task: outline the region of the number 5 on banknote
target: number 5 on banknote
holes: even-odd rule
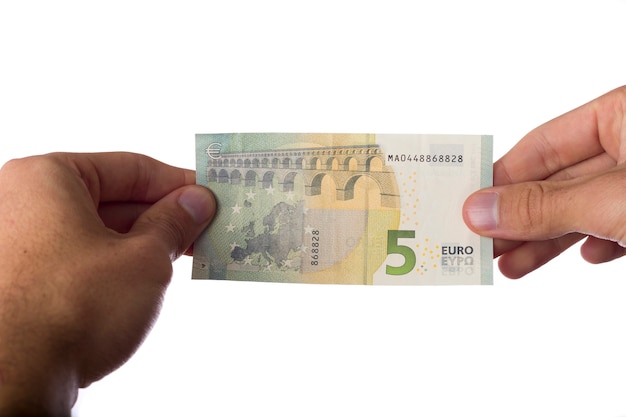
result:
[[[197,183],[209,187],[218,199],[218,212],[213,223],[194,245],[193,278],[308,283],[408,285],[488,284],[492,282],[492,241],[474,234],[464,224],[461,213],[463,201],[472,191],[492,185],[492,137],[471,135],[309,134],[283,133],[234,133],[230,134],[200,134],[196,136],[196,167]]]
[[[386,273],[389,275],[403,275],[408,274],[413,270],[416,265],[416,254],[410,246],[398,245],[398,238],[406,238],[415,239],[415,231],[411,230],[388,230],[387,249],[387,255],[394,254],[398,254],[404,257],[404,263],[400,266],[397,267],[386,264]]]

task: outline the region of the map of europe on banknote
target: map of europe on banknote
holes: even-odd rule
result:
[[[218,203],[218,212],[212,224],[194,244],[193,279],[204,279],[339,284],[420,285],[492,284],[492,240],[472,233],[462,221],[462,206],[465,198],[474,191],[492,184],[492,136],[483,135],[350,134],[253,133],[196,134],[196,182],[213,190]]]

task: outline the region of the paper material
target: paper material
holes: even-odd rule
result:
[[[492,240],[478,236],[469,230],[462,220],[462,204],[471,192],[492,185],[492,137],[484,135],[357,134],[233,133],[232,134],[196,134],[197,183],[210,188],[218,200],[218,212],[211,226],[194,244],[193,279],[203,279],[342,284],[411,285],[492,284]]]

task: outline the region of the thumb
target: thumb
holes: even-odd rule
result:
[[[216,201],[211,191],[204,187],[196,185],[188,185],[175,190],[155,203],[138,218],[130,230],[131,234],[140,235],[153,243],[164,246],[172,261],[176,259],[186,251],[200,234],[208,225],[214,217],[216,210]]]
[[[571,232],[579,232],[608,240],[624,242],[625,232],[623,201],[619,189],[624,182],[625,170],[611,170],[598,175],[563,181],[545,181],[529,182],[497,187],[481,190],[469,196],[465,202],[463,209],[463,216],[468,227],[479,234],[496,238],[521,241],[538,240],[545,240],[558,237]]]

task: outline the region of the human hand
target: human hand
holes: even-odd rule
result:
[[[480,190],[467,198],[463,210],[463,216],[468,226],[477,233],[494,238],[494,257],[499,257],[499,268],[506,277],[518,278],[538,268],[586,236],[586,240],[581,248],[582,257],[590,263],[606,262],[624,256],[626,243],[626,201],[623,191],[626,177],[626,85],[602,96],[531,131],[494,165],[494,188]]]
[[[54,154],[11,161],[0,170],[0,347],[0,415],[69,416],[79,387],[84,387],[116,369],[130,357],[141,343],[159,312],[162,298],[171,278],[171,262],[183,254],[212,219],[216,208],[214,197],[207,189],[196,185],[193,171],[171,167],[144,156],[126,153],[99,154]]]

